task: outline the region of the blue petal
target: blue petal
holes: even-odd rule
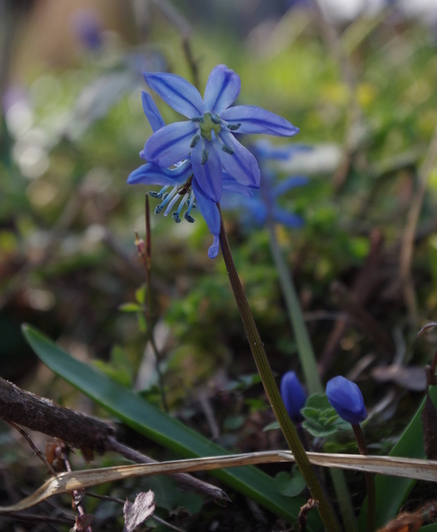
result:
[[[241,184],[259,189],[260,179],[260,170],[257,162],[254,156],[235,139],[231,133],[222,130],[219,135],[220,139],[233,151],[232,155],[220,147],[217,140],[216,144],[220,159],[224,169]]]
[[[194,175],[194,179],[206,197],[215,202],[220,201],[222,190],[222,182],[223,178],[222,165],[219,157],[211,141],[205,140],[205,142],[199,141],[192,151],[191,157]]]
[[[143,109],[152,129],[154,132],[160,129],[166,125],[155,103],[150,95],[144,91],[142,91],[142,99]]]
[[[283,118],[262,108],[254,106],[249,106],[245,105],[232,107],[225,110],[220,114],[220,118],[224,120],[233,127],[232,131],[236,133],[254,134],[263,133],[278,136],[292,136],[298,133],[299,129]]]
[[[162,168],[149,163],[141,166],[132,172],[129,176],[127,182],[129,184],[161,185],[162,186],[183,184],[192,173],[191,161],[186,161],[175,169]]]
[[[285,210],[278,208],[273,208],[273,220],[278,223],[290,228],[301,228],[304,224],[304,220],[299,216],[295,214]]]
[[[191,84],[182,77],[168,73],[144,73],[144,77],[147,84],[167,103],[175,110],[188,118],[192,118],[204,114],[204,105],[199,91]]]
[[[240,92],[241,86],[241,81],[239,76],[225,65],[217,65],[210,74],[207,82],[204,95],[205,111],[219,114],[236,100]]]
[[[275,198],[285,193],[294,188],[306,185],[309,181],[308,177],[304,176],[290,176],[271,189],[271,195]]]
[[[220,231],[220,214],[216,203],[208,198],[203,194],[202,190],[194,179],[192,186],[196,199],[196,203],[199,209],[207,224],[210,231],[213,235],[219,235]]]
[[[220,247],[220,243],[219,236],[215,235],[214,236],[213,243],[209,248],[208,253],[208,257],[211,259],[215,259],[217,256],[219,252]]]
[[[237,181],[227,173],[223,171],[223,190],[224,190],[245,196],[250,199],[253,195],[253,190],[245,185],[243,185]]]
[[[169,125],[165,126],[154,133],[147,141],[144,148],[144,156],[150,162],[162,167],[167,167],[180,161],[187,158],[191,149],[192,140],[198,130],[197,125],[189,121],[184,122],[176,122]]]

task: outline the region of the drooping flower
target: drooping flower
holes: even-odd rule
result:
[[[305,405],[307,396],[295,372],[293,371],[289,371],[283,375],[280,385],[280,390],[283,402],[292,421],[299,422],[303,420],[303,417],[300,412]]]
[[[305,221],[298,215],[279,206],[278,201],[280,197],[295,188],[306,185],[309,181],[307,177],[299,175],[290,176],[277,183],[276,172],[272,165],[276,161],[289,161],[296,152],[311,151],[312,147],[303,145],[283,146],[275,146],[268,141],[263,140],[252,144],[249,148],[255,156],[259,164],[261,172],[260,189],[254,192],[254,198],[248,198],[241,196],[233,196],[225,193],[221,205],[224,209],[238,209],[241,214],[242,223],[246,226],[252,227],[254,223],[261,226],[270,220],[290,228],[301,228]]]
[[[331,405],[342,419],[354,425],[356,425],[363,421],[367,418],[367,413],[362,394],[358,386],[353,382],[341,376],[338,376],[328,381],[326,388],[326,393],[328,400]]]
[[[158,192],[151,192],[150,195],[163,200],[155,209],[155,213],[160,213],[165,207],[164,217],[171,213],[175,222],[180,223],[182,210],[186,207],[183,218],[190,223],[194,222],[191,212],[197,205],[215,239],[208,253],[210,258],[215,258],[219,250],[220,216],[216,202],[205,196],[202,189],[195,178],[191,158],[188,158],[175,164],[172,168],[161,168],[155,164],[149,163],[141,166],[130,174],[127,181],[130,184],[138,184],[159,185],[164,187]],[[158,109],[151,96],[144,91],[142,95],[143,109],[153,131],[155,132],[165,127],[165,123]],[[251,189],[239,183],[227,173],[223,171],[222,182],[223,189],[250,197],[253,193]],[[179,201],[178,210],[172,210]]]

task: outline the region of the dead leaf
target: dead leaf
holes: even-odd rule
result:
[[[264,463],[293,462],[294,458],[290,451],[268,451],[262,452],[179,460],[162,463],[134,464],[62,473],[48,480],[29,496],[10,506],[0,506],[0,515],[24,510],[30,508],[55,495],[69,492],[123,479],[149,476],[159,474],[170,474],[184,472],[204,471]],[[307,455],[311,463],[318,466],[373,473],[412,479],[437,482],[437,461],[387,456],[368,456],[337,453],[333,454],[326,453],[308,452]]]
[[[430,322],[423,326],[417,334],[417,337],[419,337],[425,332],[432,328],[433,328],[437,326],[437,322]]]
[[[413,513],[409,512],[404,512],[400,514],[394,519],[389,522],[386,526],[378,530],[377,532],[416,532],[420,530],[423,524],[433,520],[437,515],[437,501],[432,501],[427,503]]]
[[[123,532],[133,532],[137,526],[143,523],[146,519],[152,515],[155,509],[154,493],[150,490],[147,492],[140,492],[135,499],[134,503],[130,503],[127,499],[123,509],[125,524]]]
[[[383,367],[377,367],[372,370],[372,377],[379,382],[393,382],[408,390],[415,391],[424,391],[427,386],[425,369],[420,366],[411,366],[407,367],[395,364]]]

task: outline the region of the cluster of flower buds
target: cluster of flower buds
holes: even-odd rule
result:
[[[341,376],[336,376],[327,383],[326,390],[326,394],[329,402],[336,411],[340,418],[353,425],[357,425],[368,417],[361,391],[355,383]],[[301,409],[303,408],[306,402],[307,396],[303,387],[294,371],[289,371],[283,375],[280,385],[281,394],[284,404],[291,419],[297,423],[302,421]]]

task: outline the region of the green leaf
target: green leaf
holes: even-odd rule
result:
[[[324,438],[334,434],[339,431],[346,430],[350,430],[352,426],[340,419],[334,408],[330,404],[325,394],[314,394],[307,399],[305,407],[301,409],[301,413],[304,417],[303,427],[315,437]]]
[[[263,428],[263,432],[269,431],[271,430],[275,430],[280,428],[279,422],[277,421],[275,421],[267,425]]]
[[[96,369],[77,360],[58,347],[42,333],[28,325],[23,325],[23,332],[26,339],[41,360],[56,373],[130,427],[159,444],[184,457],[215,456],[229,454],[226,450],[211,442],[206,438],[148,403],[135,393],[123,387]],[[254,500],[274,513],[290,522],[295,522],[301,507],[306,501],[299,497],[287,498],[275,491],[275,480],[255,467],[248,466],[215,471],[211,473],[237,491]],[[323,530],[319,515],[313,512],[308,517],[307,529],[314,532]]]
[[[413,488],[416,482],[415,480],[378,475],[375,477],[376,497],[376,523],[377,527],[381,527],[397,515],[401,506]],[[425,458],[422,427],[421,413],[425,403],[425,398],[410,423],[405,430],[397,443],[390,452],[390,456],[418,458]],[[360,531],[366,530],[367,512],[367,500],[362,507],[359,518],[359,527]],[[437,386],[431,386],[429,392],[430,397],[435,404],[437,401]]]
[[[139,305],[144,305],[145,301],[146,293],[146,286],[145,284],[141,286],[141,287],[137,289],[135,293],[135,297]]]
[[[292,471],[291,476],[288,472],[283,471],[279,473],[275,476],[275,482],[277,491],[281,494],[287,497],[294,497],[298,495],[303,491],[306,486],[305,480],[297,467],[294,467]]]
[[[331,409],[332,407],[329,402],[325,393],[317,393],[312,395],[308,398],[306,402],[305,407],[310,407],[319,410],[324,410]]]
[[[122,311],[123,312],[143,312],[143,307],[135,303],[125,303],[118,306],[118,310]]]
[[[143,313],[138,313],[137,315],[139,324],[139,328],[141,332],[145,334],[147,331],[147,323],[145,317]]]
[[[324,427],[317,423],[312,423],[309,421],[304,421],[302,424],[305,429],[314,437],[324,438],[334,434],[337,432],[337,428],[333,427]]]

